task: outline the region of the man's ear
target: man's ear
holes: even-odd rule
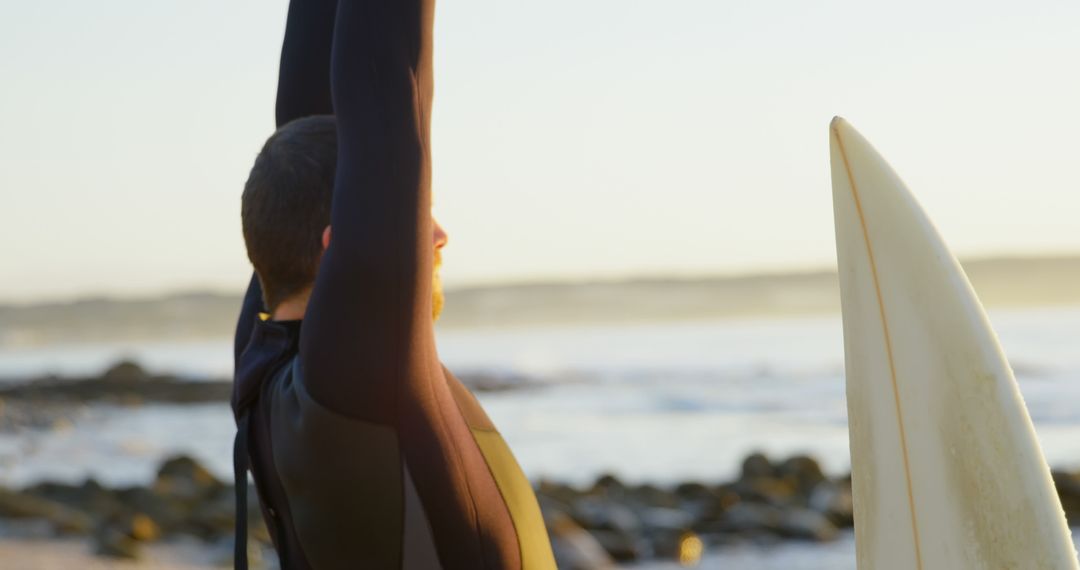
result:
[[[324,252],[329,246],[331,238],[331,226],[329,225],[325,227],[325,228],[322,234],[322,244]]]

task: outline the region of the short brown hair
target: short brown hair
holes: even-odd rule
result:
[[[266,310],[273,311],[282,302],[313,284],[322,252],[321,238],[323,230],[329,223],[337,155],[336,121],[333,116],[323,115],[296,119],[279,128],[266,142],[256,158],[243,192],[241,212],[244,238],[249,258],[260,280]]]

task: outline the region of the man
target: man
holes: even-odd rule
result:
[[[266,522],[284,568],[465,569],[555,568],[536,497],[508,448],[471,394],[441,366],[435,349],[433,319],[440,298],[435,275],[436,257],[447,238],[430,216],[430,133],[433,0],[292,0],[278,79],[277,130],[259,153],[244,191],[242,211],[245,240],[255,272],[237,327],[234,406],[238,427],[235,455],[238,513],[237,567],[246,567],[246,472],[249,462]]]

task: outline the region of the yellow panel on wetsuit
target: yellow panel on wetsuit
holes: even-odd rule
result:
[[[536,497],[530,484],[507,444],[471,392],[447,371],[446,376],[454,398],[472,433],[492,474],[510,513],[518,539],[523,570],[547,570],[556,568],[549,538]]]

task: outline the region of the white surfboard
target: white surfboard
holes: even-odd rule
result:
[[[860,570],[1077,569],[1077,558],[1064,515],[1017,384],[982,308],[962,270],[911,193],[887,163],[860,134],[839,116],[830,125],[835,224],[842,301],[857,557]]]

